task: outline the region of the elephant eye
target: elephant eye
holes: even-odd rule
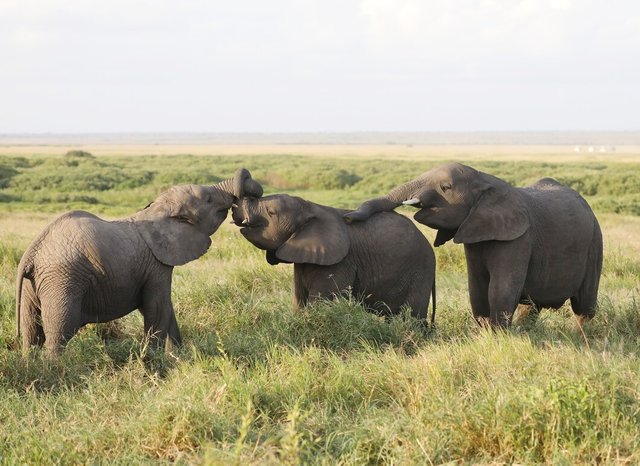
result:
[[[441,190],[444,192],[451,189],[451,183],[445,183],[441,184]]]
[[[185,223],[193,224],[192,220],[188,217],[184,215],[180,215],[173,217],[176,219],[180,222]]]
[[[275,215],[275,211],[271,210],[272,209],[267,209],[267,214],[271,217]]]

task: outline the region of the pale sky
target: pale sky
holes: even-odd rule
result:
[[[640,0],[228,0],[150,0],[0,0],[0,133],[156,132],[161,131],[216,132],[442,131],[597,130],[640,130]]]

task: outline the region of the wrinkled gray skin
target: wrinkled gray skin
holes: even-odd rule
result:
[[[469,294],[473,313],[477,320],[499,326],[508,326],[518,303],[532,302],[538,308],[559,308],[568,298],[580,322],[594,316],[602,263],[602,235],[598,222],[588,204],[578,193],[550,178],[545,178],[526,188],[515,188],[498,178],[456,162],[432,169],[416,179],[394,189],[387,196],[367,201],[356,210],[345,215],[347,222],[363,221],[376,212],[390,211],[402,204],[411,205],[419,209],[414,218],[419,222],[438,230],[434,245],[438,246],[449,240],[464,244],[468,273]]]
[[[167,336],[178,346],[182,342],[171,301],[172,267],[184,264],[203,255],[211,244],[210,237],[224,220],[234,200],[245,190],[257,196],[262,195],[262,188],[251,179],[248,171],[241,169],[230,179],[213,186],[184,185],[176,186],[163,193],[143,210],[128,218],[115,221],[105,221],[87,212],[77,211],[66,213],[49,224],[24,253],[18,268],[16,310],[18,339],[22,330],[22,348],[44,345],[49,355],[57,355],[64,344],[85,324],[104,322],[119,318],[136,309],[143,313],[145,333],[150,336],[152,347],[163,346]]]
[[[384,213],[374,216],[366,222],[348,225],[342,220],[346,211],[313,203],[300,198],[281,194],[264,197],[260,199],[244,198],[232,210],[233,221],[241,228],[241,234],[255,246],[266,251],[267,261],[273,265],[282,263],[294,263],[294,309],[321,298],[329,298],[350,291],[354,296],[361,297],[368,307],[381,313],[397,313],[404,304],[410,307],[415,317],[426,319],[430,294],[433,290],[435,303],[435,257],[430,244],[410,220],[396,213]]]

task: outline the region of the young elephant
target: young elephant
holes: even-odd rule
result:
[[[136,309],[143,314],[145,332],[152,337],[153,347],[162,346],[167,336],[177,345],[182,342],[171,301],[172,267],[184,264],[203,255],[211,244],[210,237],[224,220],[234,200],[244,192],[260,196],[263,189],[251,179],[248,171],[241,169],[230,179],[213,186],[184,185],[176,186],[163,193],[143,210],[128,218],[115,221],[105,221],[87,212],[77,211],[64,214],[46,227],[25,252],[18,267],[16,309],[18,339],[22,330],[22,340],[25,350],[32,345],[45,346],[49,354],[54,355],[84,324],[104,322],[119,318]]]
[[[316,204],[297,197],[281,194],[260,198],[244,198],[232,210],[233,221],[241,228],[241,234],[255,246],[266,251],[266,259],[272,266],[281,262],[294,264],[294,307],[303,306],[319,298],[328,298],[349,290],[354,295],[362,298],[365,304],[376,311],[397,313],[403,305],[408,305],[415,317],[426,319],[430,293],[434,293],[432,322],[435,314],[435,256],[430,244],[410,220],[396,213],[385,213],[374,216],[366,222],[348,225],[342,219],[347,211]]]
[[[532,302],[538,307],[559,308],[568,298],[580,322],[595,315],[603,252],[602,235],[597,219],[588,204],[578,193],[550,178],[545,178],[526,188],[512,187],[503,180],[458,163],[452,163],[432,169],[419,177],[392,190],[388,195],[365,202],[357,210],[346,215],[346,221],[361,221],[378,212],[389,211],[402,204],[411,205],[419,209],[414,218],[419,222],[438,230],[435,247],[451,240],[464,244],[468,273],[469,294],[473,313],[478,321],[488,320],[494,326],[508,326],[518,303]]]

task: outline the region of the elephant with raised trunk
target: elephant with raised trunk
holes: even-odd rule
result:
[[[495,326],[508,326],[518,303],[533,303],[539,308],[558,308],[570,298],[572,308],[580,323],[595,314],[603,254],[602,235],[597,219],[588,204],[578,193],[550,178],[545,178],[528,187],[516,188],[498,178],[458,163],[451,163],[430,170],[413,180],[394,189],[385,196],[364,202],[358,209],[345,215],[347,222],[363,221],[378,212],[389,211],[403,204],[419,208],[414,218],[419,222],[437,230],[435,247],[451,240],[464,244],[467,265],[469,293],[473,313],[478,321],[488,321]]]
[[[381,213],[362,223],[346,225],[342,217],[347,211],[318,204],[284,194],[261,197],[260,199],[245,197],[232,210],[232,216],[242,235],[255,246],[266,251],[266,260],[271,264],[294,263],[294,309],[321,298],[327,299],[337,295],[349,293],[361,299],[367,307],[381,313],[397,313],[404,304],[412,309],[412,315],[426,323],[428,303],[433,292],[432,323],[435,315],[435,256],[428,241],[409,219],[396,213]]]
[[[234,200],[247,193],[258,197],[262,195],[262,187],[252,180],[248,171],[240,168],[233,178],[212,186],[186,185],[175,186],[163,193],[144,209],[128,218],[114,221],[105,221],[88,212],[78,211],[66,213],[49,224],[24,253],[18,267],[16,298],[17,331],[25,349],[33,345],[44,346],[49,354],[56,355],[64,344],[85,324],[104,322],[119,318],[136,309],[143,314],[145,333],[150,336],[152,347],[163,346],[167,335],[176,346],[182,343],[171,300],[172,267],[184,264],[203,255],[212,243],[210,237],[223,222]]]

